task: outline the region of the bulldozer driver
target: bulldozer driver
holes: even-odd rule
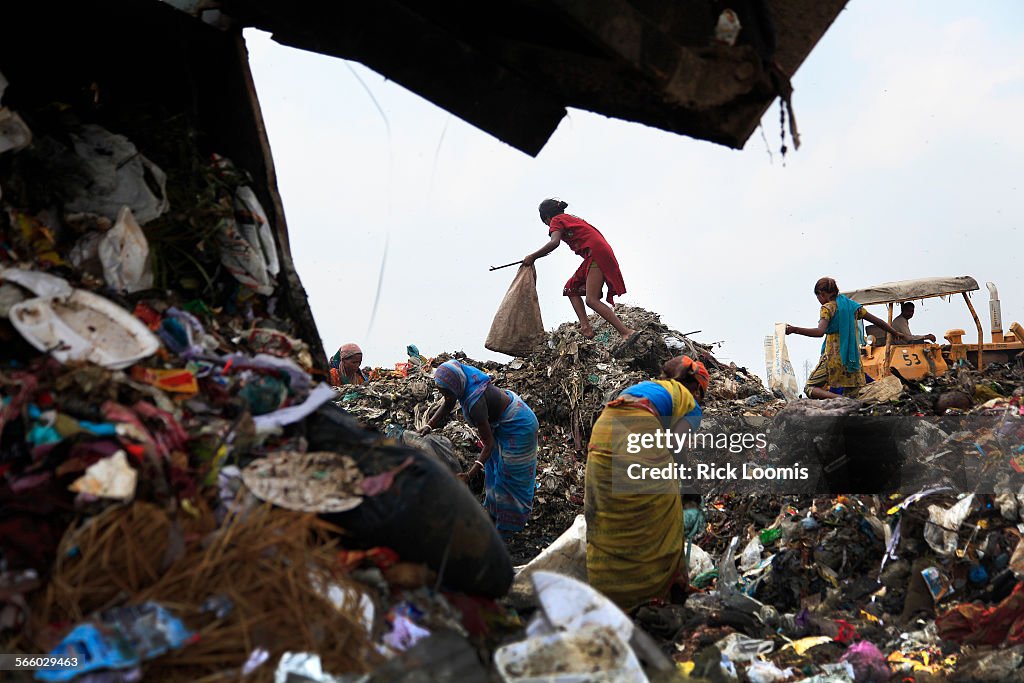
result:
[[[909,321],[913,316],[915,311],[915,304],[911,302],[902,302],[900,315],[893,319],[891,325],[897,331],[905,335],[905,340],[895,340],[897,344],[919,343],[928,341],[935,342],[936,338],[934,334],[918,335],[913,335],[910,330]]]

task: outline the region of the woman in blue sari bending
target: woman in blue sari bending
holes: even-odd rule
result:
[[[535,486],[539,422],[530,407],[514,392],[494,387],[488,374],[472,366],[451,359],[434,370],[434,379],[444,399],[444,403],[419,432],[425,435],[446,422],[458,401],[467,422],[476,428],[483,443],[483,450],[468,472],[457,476],[466,480],[480,470],[484,471],[486,492],[484,504],[502,537],[507,541],[514,533],[522,530],[532,510]]]

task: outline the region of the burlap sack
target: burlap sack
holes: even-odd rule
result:
[[[523,356],[533,352],[545,334],[536,287],[536,271],[532,265],[528,267],[521,266],[501,303],[493,321],[484,345],[489,350],[514,356]]]

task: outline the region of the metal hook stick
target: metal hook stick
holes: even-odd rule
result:
[[[500,266],[493,266],[489,268],[489,271],[492,271],[520,264],[523,262],[522,260],[511,263]]]

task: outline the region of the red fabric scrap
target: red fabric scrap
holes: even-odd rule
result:
[[[386,569],[396,564],[400,559],[398,554],[390,548],[378,546],[365,550],[342,550],[337,553],[336,557],[343,568],[347,570],[356,569],[365,562],[369,562],[381,569]]]
[[[850,644],[856,636],[856,630],[854,626],[845,620],[837,619],[835,622],[838,627],[838,632],[834,640],[842,644]]]
[[[1013,646],[1024,643],[1024,583],[1019,582],[1008,597],[996,605],[990,607],[972,603],[959,604],[936,618],[935,622],[941,639],[972,645]]]
[[[377,475],[365,478],[360,483],[360,492],[367,496],[377,496],[390,488],[396,475],[413,464],[414,460],[410,455],[399,465],[392,469]]]

